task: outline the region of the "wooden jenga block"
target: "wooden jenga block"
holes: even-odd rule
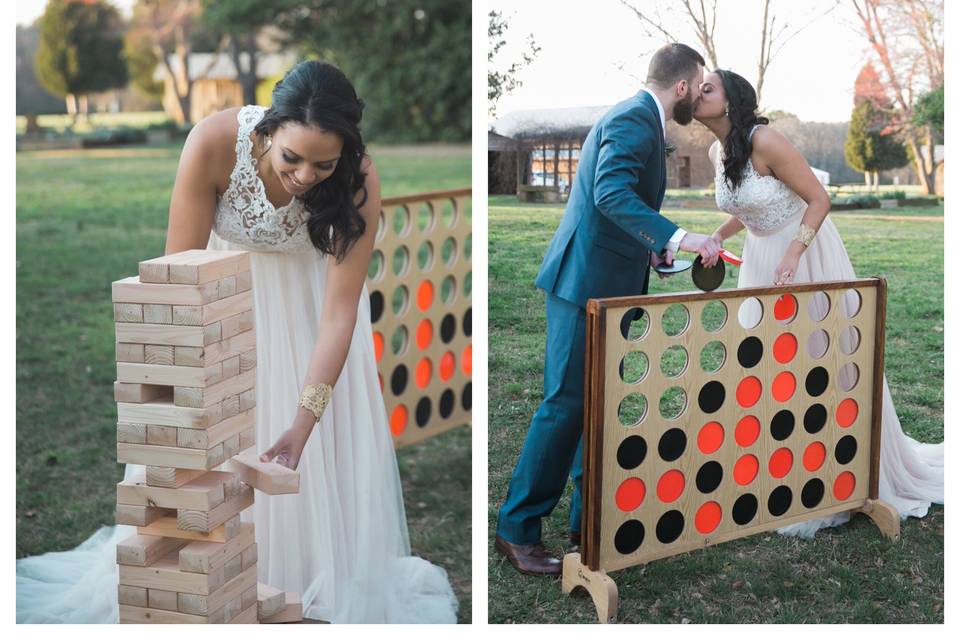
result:
[[[209,470],[225,462],[222,443],[206,450],[192,449],[179,447],[143,444],[117,443],[117,463],[138,464],[150,466],[172,467],[178,469]]]
[[[172,305],[162,304],[145,304],[143,307],[143,322],[157,324],[173,324]]]
[[[146,443],[146,431],[147,425],[142,423],[129,423],[117,422],[117,438],[118,442],[137,444],[142,444]]]
[[[116,342],[116,360],[119,362],[132,362],[141,363],[145,362],[145,345],[141,344],[136,344]]]
[[[245,312],[252,309],[252,292],[248,291],[204,305],[174,305],[173,310],[173,324],[202,326],[208,325]]]
[[[144,345],[144,356],[143,363],[151,365],[160,365],[169,366],[174,365],[174,351],[175,347],[168,345]]]
[[[303,618],[302,605],[300,594],[295,592],[285,592],[285,607],[281,612],[269,617],[260,620],[261,623],[278,623],[301,622]]]
[[[251,330],[243,332],[225,340],[212,343],[205,347],[175,347],[174,356],[175,364],[179,366],[206,366],[227,360],[255,348],[255,332]]]
[[[126,585],[118,584],[118,603],[121,605],[129,605],[139,607],[147,607],[147,589],[142,587],[135,587]]]
[[[136,566],[148,566],[160,558],[174,551],[178,551],[188,543],[184,540],[136,534],[117,544],[117,563]]]
[[[206,387],[175,386],[174,391],[174,405],[196,408],[202,408],[221,403],[226,398],[240,393],[254,386],[256,378],[256,368],[231,378],[224,379],[219,382]]]
[[[258,618],[267,618],[279,614],[286,607],[285,592],[277,588],[261,583],[257,583]]]
[[[141,423],[200,429],[204,429],[222,421],[221,405],[215,404],[204,408],[180,407],[173,404],[173,398],[170,397],[147,403],[117,403],[118,421],[137,424]]]
[[[236,445],[236,449],[239,450],[239,434],[253,427],[255,414],[252,409],[230,417],[207,429],[178,429],[177,445],[181,447],[201,449],[207,449],[234,437],[238,439],[236,443],[231,442],[230,446],[224,449],[224,459],[229,458]]]
[[[225,500],[227,487],[240,482],[236,474],[217,471],[210,471],[187,483],[178,488],[155,487],[147,485],[145,475],[136,476],[117,484],[117,503],[147,505],[170,509],[182,508],[186,509],[209,510],[217,506]]]
[[[252,285],[252,273],[248,271],[237,273],[236,280],[237,294],[251,289]]]
[[[223,543],[199,541],[191,542],[179,550],[179,568],[183,571],[208,574],[222,568],[228,560],[239,554],[241,555],[241,568],[246,570],[250,565],[243,566],[243,552],[250,547],[255,547],[254,540],[254,523],[240,523],[239,532],[235,537]]]
[[[241,452],[252,447],[256,444],[255,429],[250,429],[245,431],[240,434],[240,439],[239,448]]]
[[[232,377],[241,374],[241,355],[237,355],[226,359],[222,363],[222,373],[224,378]]]
[[[216,301],[220,298],[219,281],[214,281],[200,285],[191,285],[160,283],[150,283],[142,281],[135,275],[112,283],[112,302],[117,303],[185,305],[201,305]]]
[[[160,518],[147,527],[138,527],[138,533],[142,535],[162,536],[192,541],[218,542],[223,543],[236,537],[240,531],[240,517],[237,515],[208,533],[182,530],[177,527],[177,518],[173,517]]]
[[[243,487],[239,494],[225,500],[219,505],[208,511],[181,509],[177,509],[177,518],[178,528],[185,531],[209,532],[252,505],[254,501],[253,491],[252,487]]]
[[[241,555],[241,568],[244,570],[257,563],[258,555],[258,548],[256,543],[255,543],[245,548]]]
[[[249,607],[257,605],[257,589],[256,585],[243,592],[242,597],[242,609],[246,609]]]
[[[208,615],[225,606],[233,600],[242,600],[243,592],[257,584],[256,565],[241,573],[228,579],[224,586],[209,594],[198,594],[180,593],[177,599],[177,611],[198,615]]]
[[[224,419],[237,415],[240,411],[239,393],[236,395],[225,398],[221,404],[222,412]]]
[[[259,620],[257,616],[257,607],[254,605],[241,612],[237,617],[231,620],[229,624],[259,624]]]
[[[234,336],[246,331],[253,329],[253,309],[248,310],[228,317],[220,321],[221,329],[221,339],[226,339]]]
[[[129,383],[153,385],[196,387],[205,387],[210,386],[222,380],[222,365],[218,363],[203,368],[197,367],[139,363],[121,363],[117,362],[117,380],[122,383]],[[164,390],[169,393],[169,389]]]
[[[143,305],[134,303],[114,303],[114,317],[116,322],[125,322],[140,323],[144,322],[144,314]]]
[[[256,406],[255,389],[249,389],[239,394],[239,411],[245,411]]]
[[[256,349],[252,349],[242,354],[239,359],[240,372],[246,372],[256,367],[257,357]]]
[[[139,281],[145,283],[169,283],[169,264],[162,261],[163,257],[139,262]]]
[[[171,395],[171,390],[168,386],[164,386],[153,384],[145,384],[138,382],[128,382],[119,380],[114,382],[114,396],[116,402],[133,403],[140,404],[164,398]],[[133,366],[147,366],[136,363],[118,363],[118,367],[130,365]]]
[[[219,281],[219,296],[221,299],[230,297],[240,293],[237,288],[237,281],[238,275],[232,275],[224,278]]]
[[[147,485],[154,487],[177,488],[205,474],[206,470],[181,469],[169,467],[146,465],[145,480]]]
[[[118,568],[119,576],[118,580],[120,584],[174,592],[178,593],[209,594],[222,587],[225,582],[222,571],[206,574],[184,572],[179,570],[178,551],[172,551],[144,567],[120,564]]]
[[[208,327],[186,326],[167,324],[145,323],[115,323],[116,342],[162,345],[202,347],[220,341],[220,335],[221,329],[218,322]]]
[[[167,517],[171,515],[170,511],[156,507],[141,505],[130,505],[118,503],[115,508],[115,518],[117,524],[137,526],[146,526],[163,517]]]
[[[237,474],[244,483],[262,492],[271,495],[290,494],[299,492],[300,476],[298,472],[273,462],[261,462],[256,451],[252,450],[247,450],[227,460],[224,465],[224,469]]]
[[[124,624],[206,624],[215,623],[215,617],[199,616],[181,613],[179,612],[120,604],[119,609],[119,623]]]
[[[177,435],[178,431],[176,427],[157,425],[147,425],[146,440],[146,444],[152,445],[173,446],[177,446]]]
[[[164,260],[169,266],[169,282],[177,284],[200,284],[224,278],[242,271],[249,271],[249,254],[244,251],[189,250],[175,254],[164,256]]]
[[[178,611],[178,593],[175,591],[171,591],[149,588],[147,591],[148,607],[156,609],[171,611]]]

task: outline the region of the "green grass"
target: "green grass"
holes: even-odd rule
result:
[[[785,537],[770,532],[612,573],[620,592],[620,621],[640,623],[779,623],[914,622],[943,623],[944,509],[936,505],[926,518],[903,521],[901,542],[891,544],[865,516],[857,516],[848,525],[820,531],[812,541]],[[545,325],[543,294],[532,283],[563,210],[555,205],[519,205],[513,197],[490,198],[489,221],[489,385],[489,618],[490,622],[541,623],[596,622],[596,612],[588,596],[563,597],[558,580],[521,576],[492,549],[495,521],[530,420],[541,399]],[[943,205],[921,211],[934,220],[912,220],[878,214],[839,215],[834,218],[859,276],[883,275],[888,281],[886,372],[900,419],[908,433],[921,441],[942,442],[944,392]],[[566,551],[570,486],[544,526],[544,543],[556,555]],[[667,211],[669,218],[691,231],[710,233],[724,218],[724,214],[706,210]],[[682,356],[676,354],[664,363],[639,358],[625,364],[625,376],[636,378],[648,367],[680,367]],[[687,274],[664,280],[652,278],[650,293],[693,289]],[[636,400],[621,407],[625,420],[634,420],[644,411],[657,411]],[[737,254],[742,248],[742,235],[726,243]],[[723,286],[735,286],[735,269]]]
[[[64,114],[46,115],[40,115],[37,122],[40,127],[52,130],[58,133],[63,133],[71,129],[77,133],[86,133],[98,128],[110,128],[124,126],[136,128],[144,128],[151,125],[168,122],[172,119],[163,111],[148,112],[91,113],[87,119],[80,119],[74,127],[72,116]],[[27,121],[25,116],[16,116],[16,135],[25,134]]]
[[[160,147],[69,151],[24,152],[17,154],[17,506],[17,557],[72,548],[113,519],[115,484],[123,475],[115,457],[116,409],[111,386],[115,378],[113,317],[109,283],[136,272],[138,261],[163,254],[169,201],[180,149],[172,145]],[[470,429],[458,429],[398,452],[413,552],[447,568],[461,604],[460,620],[470,622]],[[456,188],[471,184],[469,147],[372,148],[386,196]]]

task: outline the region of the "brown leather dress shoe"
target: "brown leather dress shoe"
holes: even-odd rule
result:
[[[515,545],[496,535],[495,542],[495,550],[506,557],[509,561],[519,572],[529,575],[560,575],[562,571],[562,561],[549,555],[541,542],[531,545]]]

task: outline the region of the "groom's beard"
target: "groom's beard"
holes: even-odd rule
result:
[[[692,121],[695,108],[694,101],[691,94],[688,93],[686,97],[674,105],[673,114],[673,120],[678,124],[683,126],[687,125]]]

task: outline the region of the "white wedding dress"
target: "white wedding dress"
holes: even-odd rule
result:
[[[746,227],[746,237],[742,252],[743,263],[739,270],[738,287],[771,286],[774,282],[775,270],[797,232],[807,206],[804,200],[776,177],[760,175],[748,161],[742,183],[733,191],[725,180],[721,144],[714,142],[716,202],[719,209],[738,218]],[[904,434],[884,376],[883,393],[879,497],[895,508],[903,518],[925,516],[931,503],[943,503],[943,443],[931,444],[921,443]],[[793,283],[856,279],[856,275],[836,227],[828,216],[823,222],[815,238],[802,255]],[[778,533],[809,538],[820,528],[842,524],[849,520],[851,512],[842,512],[834,515],[810,520],[778,529]],[[744,326],[751,326],[757,322],[743,317]],[[740,311],[750,314],[750,307],[744,305]]]
[[[378,623],[455,623],[458,604],[444,570],[410,554],[399,473],[376,370],[367,292],[364,288],[349,352],[328,407],[306,445],[299,466],[300,494],[271,496],[257,492],[254,506],[242,515],[256,524],[259,581],[284,590],[302,593],[305,617],[335,622]],[[218,202],[208,249],[250,250],[257,346],[256,426],[257,450],[264,451],[292,424],[316,338],[324,295],[328,258],[315,251],[305,227],[306,211],[298,199],[276,210],[267,199],[253,159],[250,134],[266,109],[247,105],[238,114],[237,160],[228,188]],[[104,527],[77,549],[24,559],[17,562],[17,622],[113,622],[117,621],[115,543],[134,532],[133,527]],[[137,471],[135,465],[127,465],[127,476]]]

